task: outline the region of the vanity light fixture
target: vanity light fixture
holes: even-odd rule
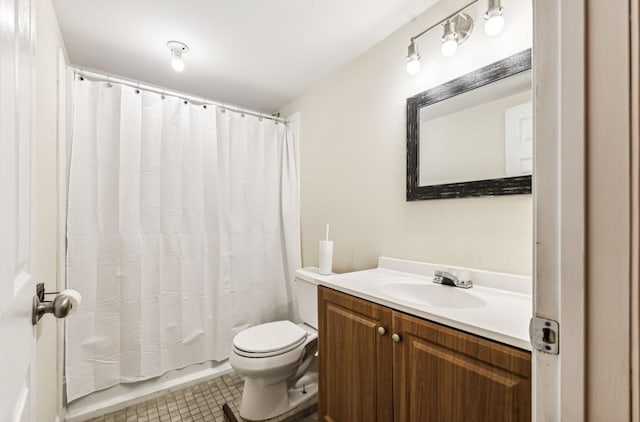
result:
[[[441,52],[443,56],[447,57],[451,57],[456,53],[458,45],[458,36],[455,30],[454,23],[451,21],[447,21],[444,25],[444,34],[442,37]]]
[[[473,30],[474,22],[472,18],[467,14],[462,12],[469,7],[479,1],[477,0],[472,0],[464,6],[453,13],[443,20],[429,27],[411,38],[406,58],[407,62],[406,66],[407,72],[411,75],[415,75],[420,71],[421,67],[420,61],[421,57],[418,51],[417,39],[433,29],[442,25],[444,32],[442,39],[441,51],[444,56],[449,57],[455,54],[459,45],[466,41]],[[489,4],[499,3],[499,0],[495,0]]]
[[[492,36],[498,35],[502,30],[504,26],[504,22],[503,11],[504,9],[501,5],[501,0],[488,0],[488,7],[487,11],[484,16],[485,22],[484,30],[487,35]]]
[[[443,25],[444,30],[444,34],[442,38],[441,53],[446,57],[451,57],[456,53],[458,46],[467,40],[474,27],[473,19],[467,14],[461,13],[445,21]]]
[[[407,71],[410,75],[415,75],[420,71],[421,65],[420,61],[421,57],[418,51],[418,47],[414,39],[412,39],[410,44],[408,48],[407,63],[406,67]]]
[[[171,53],[171,65],[175,71],[180,72],[184,71],[185,65],[181,56],[189,51],[188,45],[178,41],[168,41],[167,46]]]

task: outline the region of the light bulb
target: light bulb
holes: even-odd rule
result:
[[[408,48],[408,53],[406,59],[407,59],[407,63],[406,67],[407,71],[410,75],[415,75],[420,71],[421,65],[420,61],[421,57],[418,50],[418,46],[416,42],[412,39],[410,44]]]
[[[446,57],[451,57],[457,52],[458,44],[455,34],[447,34],[443,39],[441,47],[441,53]]]
[[[408,74],[413,75],[417,74],[420,70],[421,69],[421,65],[420,60],[416,57],[415,57],[408,59],[406,67]]]
[[[484,28],[487,35],[492,36],[498,35],[502,30],[504,26],[504,18],[502,15],[502,7],[490,9],[485,15],[485,20],[486,20]]]
[[[182,72],[184,70],[185,66],[185,65],[182,59],[179,55],[174,55],[171,61],[171,64],[174,70],[178,72]]]
[[[184,70],[185,66],[182,56],[190,51],[189,50],[188,46],[182,42],[173,40],[167,42],[167,46],[170,51],[171,55],[171,65],[174,70],[178,72],[182,72]]]

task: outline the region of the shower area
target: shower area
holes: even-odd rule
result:
[[[66,321],[64,365],[65,391],[70,420],[82,420],[92,412],[134,403],[168,388],[174,388],[231,371],[227,362],[234,335],[248,326],[281,319],[297,320],[293,289],[294,271],[300,267],[298,134],[295,116],[291,121],[86,71],[67,69],[66,88],[66,142],[64,190],[66,198],[65,240],[65,287],[78,290],[84,296],[77,312]]]

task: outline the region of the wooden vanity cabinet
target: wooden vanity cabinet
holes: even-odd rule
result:
[[[391,362],[393,358],[393,347],[388,334],[392,321],[392,310],[327,288],[319,287],[319,293],[319,371],[321,379],[319,389],[319,415],[321,421],[332,422],[388,422],[393,420],[392,388],[393,380]],[[386,335],[380,335],[383,329]]]
[[[415,421],[482,422],[487,421],[522,422],[531,420],[531,353],[398,312],[393,312],[393,332],[400,334],[400,342],[394,345],[393,356],[394,398],[395,421]]]
[[[319,347],[320,365],[319,420],[326,422],[438,422],[531,421],[531,362],[530,353],[392,310],[324,287],[319,287]]]

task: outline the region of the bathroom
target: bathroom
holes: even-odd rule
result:
[[[6,421],[217,420],[436,421],[460,420],[613,421],[640,420],[639,201],[639,7],[636,1],[404,0],[394,2],[206,1],[0,0],[0,212],[3,236],[1,269],[7,295],[0,306],[0,327],[7,341],[3,349],[1,415]],[[524,105],[527,147],[522,150],[522,174],[504,173],[506,139],[498,139],[499,152],[474,142],[480,128],[497,121],[499,131],[508,132],[504,110],[486,118],[476,112],[516,85],[518,97],[507,108]],[[439,117],[463,112],[464,123],[445,127],[444,137],[464,134],[457,144],[428,143],[426,134],[442,130]],[[508,368],[478,358],[482,347],[512,363]],[[286,357],[293,359],[275,382],[265,374]],[[485,162],[498,161],[500,173],[482,174]],[[451,372],[473,381],[451,381]]]

